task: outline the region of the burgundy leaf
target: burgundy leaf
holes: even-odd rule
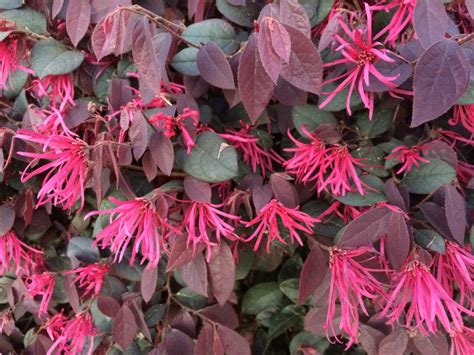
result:
[[[280,0],[282,1],[272,3],[264,7],[260,13],[258,20],[259,22],[266,16],[273,17],[280,21],[280,23],[291,26],[299,31],[303,34],[309,39],[311,35],[311,27],[308,16],[305,9],[295,0]]]
[[[393,267],[398,270],[402,267],[409,253],[411,240],[406,221],[403,214],[401,213],[391,211],[391,212],[386,223],[387,238],[386,245],[386,252],[388,259]]]
[[[64,280],[64,290],[69,304],[75,313],[79,313],[81,310],[79,297],[77,289],[73,281],[73,277],[70,275],[65,275]]]
[[[127,305],[124,305],[119,311],[113,321],[112,329],[112,333],[115,341],[124,349],[132,342],[135,336],[138,329],[133,312],[130,309]]]
[[[80,100],[82,101],[76,101],[76,106],[69,108],[64,118],[64,122],[69,129],[75,128],[84,122],[89,118],[91,114],[88,108],[90,101]]]
[[[252,191],[252,199],[257,213],[271,201],[273,194],[272,188],[268,185],[264,185],[262,186],[255,186]]]
[[[291,53],[289,63],[283,63],[281,74],[283,78],[296,87],[302,90],[316,94],[320,94],[322,87],[322,83],[323,67],[321,58],[319,53],[311,41],[302,33],[291,26],[285,25],[291,39]]]
[[[142,166],[144,170],[145,175],[148,181],[150,182],[156,177],[158,172],[157,165],[153,159],[152,154],[148,151],[143,155],[142,162]]]
[[[195,23],[203,20],[203,16],[205,3],[205,0],[189,0],[187,1],[188,7],[188,18],[191,19],[195,16]]]
[[[52,4],[52,8],[51,15],[53,19],[59,14],[62,9],[62,8],[64,4],[64,0],[53,0]]]
[[[195,255],[201,253],[204,248],[204,243],[199,243],[196,247],[195,254],[193,248],[189,248],[187,244],[187,235],[182,234],[177,236],[174,241],[173,245],[172,245],[167,267],[167,272],[171,271],[188,263],[193,259]]]
[[[274,84],[264,69],[260,60],[256,44],[255,34],[252,33],[241,56],[238,71],[238,79],[239,93],[246,111],[251,121],[255,122],[266,107],[272,96]]]
[[[328,268],[328,255],[316,244],[308,255],[303,265],[300,277],[298,293],[298,304],[304,303],[307,298],[320,286],[323,281]]]
[[[181,331],[177,329],[171,329],[166,333],[165,342],[165,347],[167,354],[194,354],[194,343],[192,339],[188,335]]]
[[[152,157],[156,164],[163,173],[169,176],[171,174],[174,162],[174,152],[173,145],[170,139],[161,132],[158,132],[151,135],[149,147]]]
[[[421,56],[415,68],[414,79],[414,96],[413,113],[411,126],[415,127],[432,120],[443,114],[451,108],[463,95],[466,91],[469,84],[470,68],[469,61],[464,52],[456,42],[452,40],[442,40],[431,47]]]
[[[196,257],[186,264],[181,267],[181,275],[183,280],[190,289],[197,293],[207,297],[208,295],[208,283],[207,270],[205,260],[202,254],[198,254]]]
[[[379,330],[366,325],[361,325],[359,340],[361,345],[368,355],[378,355],[379,349],[379,345],[381,340],[385,338],[385,334]]]
[[[196,333],[196,321],[190,313],[191,312],[185,311],[187,310],[182,310],[178,315],[174,317],[171,323],[171,327],[180,330],[189,336],[193,338],[195,337]]]
[[[465,4],[471,18],[474,18],[474,0],[465,0]]]
[[[290,183],[285,175],[278,173],[273,173],[270,178],[270,184],[276,199],[284,205],[289,208],[297,208],[300,203],[299,199],[298,194],[294,186]]]
[[[389,203],[400,208],[404,211],[407,212],[409,208],[409,194],[405,187],[397,186],[394,179],[390,178],[391,179],[387,180],[384,186],[384,191],[388,198]]]
[[[201,312],[205,317],[211,320],[229,328],[234,329],[238,327],[239,323],[238,317],[233,307],[228,303],[226,303],[222,306],[218,304],[204,308]]]
[[[426,218],[437,231],[446,238],[453,239],[448,224],[446,216],[447,215],[445,209],[433,202],[429,201],[424,203],[420,206],[420,210]]]
[[[416,33],[420,41],[424,48],[428,48],[435,43],[445,38],[445,34],[448,28],[448,17],[442,0],[417,0],[416,3],[413,16],[414,20],[414,25]]]
[[[142,278],[140,284],[140,289],[143,300],[147,303],[151,300],[152,297],[155,292],[158,280],[158,267],[154,267],[149,269],[147,267],[142,274]]]
[[[308,93],[304,91],[297,88],[289,83],[281,77],[279,77],[275,88],[273,94],[275,99],[279,101],[281,104],[289,106],[301,105],[305,105],[308,97]],[[276,112],[281,112],[280,110]]]
[[[128,7],[132,5],[132,0],[91,0],[92,10],[92,23],[97,23],[105,16],[109,14],[120,6]]]
[[[328,22],[326,26],[323,30],[319,41],[318,48],[319,51],[323,51],[325,49],[334,41],[334,37],[337,32],[339,28],[339,15],[334,15]]]
[[[377,207],[362,214],[357,218],[348,224],[343,230],[337,245],[343,247],[351,247],[356,248],[362,246],[371,244],[378,240],[382,235],[386,234],[386,225],[391,212],[390,210],[384,207]]]
[[[90,0],[76,0],[72,1],[69,1],[67,10],[66,15],[66,29],[71,41],[76,48],[77,45],[87,32],[90,23],[91,17],[91,9]]]
[[[444,205],[445,209],[447,223],[452,236],[459,244],[464,245],[464,240],[467,223],[466,212],[466,204],[465,200],[462,195],[458,192],[456,188],[451,185],[447,185],[444,187],[445,197],[445,201]]]
[[[0,236],[2,236],[6,234],[6,233],[10,231],[14,224],[15,218],[15,210],[4,205],[3,205],[1,206],[0,207]]]
[[[195,202],[206,203],[211,203],[212,191],[210,184],[198,180],[190,176],[186,176],[184,180],[183,179],[184,190],[189,198]]]
[[[235,264],[231,249],[226,242],[221,242],[219,246],[214,249],[211,259],[209,262],[209,268],[211,287],[212,292],[221,306],[225,304],[230,297],[234,288],[235,278]]]
[[[407,347],[409,338],[404,328],[397,327],[392,333],[388,335],[380,342],[379,349],[379,355],[403,355]]]
[[[133,147],[133,154],[135,159],[138,160],[142,157],[148,146],[148,123],[143,114],[138,110],[134,115],[133,121],[131,123],[130,128],[128,134]]]
[[[450,165],[455,169],[457,168],[458,162],[457,154],[451,146],[445,142],[439,140],[435,140],[425,144],[426,148],[423,151],[423,156],[429,160],[432,158],[439,159],[444,161]]]
[[[323,308],[312,308],[306,315],[304,321],[304,329],[313,333],[320,336],[327,336],[326,328],[324,330],[324,325],[326,322],[327,313],[327,309]],[[338,324],[340,320],[340,307],[336,304],[336,309],[335,316],[333,320],[333,324]],[[334,327],[335,336],[341,334],[341,330],[337,327]]]
[[[130,87],[130,82],[125,79],[114,78],[111,82],[109,92],[109,102],[114,111],[120,110],[122,106],[132,101],[133,97],[133,92]]]
[[[276,54],[280,57],[283,62],[288,63],[290,59],[291,49],[291,41],[290,36],[286,29],[277,21],[273,21],[269,22],[267,21],[263,21],[268,23],[268,30],[270,35],[271,41],[272,46]]]
[[[194,355],[224,355],[224,348],[222,343],[218,335],[215,331],[214,326],[206,322],[205,321],[201,330],[196,343]]]
[[[199,49],[196,58],[196,64],[203,79],[213,86],[223,89],[235,89],[234,77],[229,63],[224,52],[218,45],[213,42],[209,42]]]
[[[116,316],[120,309],[120,305],[117,300],[116,300],[112,297],[104,295],[99,295],[97,302],[97,305],[100,311],[105,315],[109,317],[113,318]]]
[[[151,342],[152,340],[151,334],[145,321],[143,312],[139,306],[137,306],[137,303],[142,303],[137,299],[136,299],[130,303],[130,308],[135,317],[135,321],[140,331],[145,337],[145,338]]]
[[[224,349],[226,355],[250,355],[251,353],[250,347],[247,341],[238,333],[233,330],[228,328],[224,326],[219,326],[218,324],[217,329],[217,333],[222,342]]]
[[[420,354],[421,355],[443,355],[449,353],[449,346],[445,335],[441,333],[438,333],[434,335],[428,336],[424,335],[418,332],[412,339],[414,345]]]

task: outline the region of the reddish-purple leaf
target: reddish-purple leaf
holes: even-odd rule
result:
[[[380,342],[379,349],[379,355],[403,355],[407,347],[409,338],[405,330],[401,327],[397,327],[392,333],[388,335]]]
[[[196,343],[194,355],[224,355],[224,350],[223,345],[218,335],[215,331],[214,326],[206,322],[204,322],[203,326],[200,332]]]
[[[420,210],[426,218],[438,232],[446,238],[453,239],[448,224],[446,216],[446,212],[444,208],[433,202],[429,201],[424,203],[420,206]]]
[[[192,247],[188,247],[187,242],[187,235],[183,234],[177,236],[174,240],[174,242],[171,248],[170,256],[168,260],[167,270],[165,271],[169,272],[190,262],[194,257],[196,255],[202,252],[204,248],[204,243],[199,243],[196,247],[195,254]]]
[[[100,311],[105,315],[109,317],[113,318],[116,316],[120,309],[120,305],[116,299],[115,301],[115,298],[109,296],[103,295],[99,295],[97,302],[97,306]]]
[[[211,203],[212,191],[210,184],[201,181],[191,177],[187,175],[183,181],[184,190],[189,198],[194,201],[202,203]]]
[[[448,17],[442,0],[417,0],[416,3],[413,16],[414,20],[414,25],[416,33],[420,41],[424,48],[428,48],[435,43],[445,38],[445,34],[448,28]]]
[[[290,183],[288,179],[289,177],[283,174],[279,173],[273,173],[270,178],[270,184],[276,199],[284,205],[289,208],[297,208],[300,203],[299,199],[298,194],[294,186]]]
[[[411,126],[415,127],[432,120],[447,112],[463,95],[469,86],[470,68],[469,61],[461,47],[454,40],[442,40],[431,47],[421,56],[415,68],[414,79],[414,96],[413,113]]]
[[[219,246],[214,249],[211,259],[209,262],[209,270],[212,294],[216,297],[218,302],[222,307],[230,297],[234,288],[235,278],[235,262],[230,248],[225,242],[221,242]]]
[[[72,1],[69,1],[67,10],[66,15],[66,29],[71,41],[76,48],[77,45],[87,32],[90,23],[91,17],[91,9],[90,0],[76,0]]]
[[[157,175],[158,172],[157,165],[153,159],[151,152],[147,151],[143,156],[142,161],[142,165],[146,177],[149,182],[153,180]]]
[[[437,333],[436,335],[427,336],[422,334],[418,332],[412,339],[414,345],[418,351],[420,355],[443,355],[449,353],[449,346],[445,335],[441,333]]]
[[[389,203],[400,208],[404,211],[408,211],[409,207],[409,194],[405,187],[397,186],[394,179],[390,178],[391,179],[387,180],[384,186],[384,191],[387,196],[389,200]]]
[[[152,340],[151,334],[145,321],[143,312],[139,306],[138,307],[137,303],[141,304],[141,302],[137,299],[136,299],[130,303],[130,308],[135,317],[135,321],[140,331],[145,337],[147,339],[151,342]]]
[[[127,305],[124,305],[119,311],[113,321],[112,329],[112,333],[115,341],[124,349],[132,342],[135,336],[138,329],[133,312],[130,309]]]
[[[273,192],[271,187],[267,184],[268,185],[259,186],[255,186],[252,190],[252,198],[255,209],[257,213],[270,202],[273,196]]]
[[[149,149],[151,153],[152,157],[156,164],[163,173],[169,176],[171,174],[174,162],[174,152],[173,145],[170,139],[161,132],[157,132],[152,135],[150,139]]]
[[[132,5],[132,0],[91,0],[92,12],[92,23],[97,23],[105,16],[109,14],[120,6],[126,7]]]
[[[267,29],[268,29],[270,35],[271,41],[272,46],[276,54],[280,57],[283,62],[288,63],[290,59],[291,49],[291,41],[290,36],[287,30],[278,21],[274,20],[275,21],[263,21],[268,23]]]
[[[368,355],[378,355],[379,345],[381,340],[385,338],[385,334],[379,330],[366,325],[361,325],[359,340],[361,345]]]
[[[322,87],[322,83],[323,67],[321,58],[319,53],[311,41],[302,33],[291,26],[285,25],[291,39],[291,53],[289,63],[283,63],[281,74],[283,78],[296,87],[302,90],[316,94],[320,94]]]
[[[208,295],[208,278],[206,264],[205,260],[202,254],[198,254],[196,257],[186,264],[182,266],[181,271],[181,275],[183,280],[190,289],[197,293],[207,297]]]
[[[64,290],[69,304],[75,313],[79,313],[81,310],[79,297],[77,289],[73,281],[73,276],[69,275],[65,275],[64,280]]]
[[[304,105],[307,103],[308,93],[295,87],[295,86],[289,83],[281,77],[279,77],[275,88],[273,94],[275,99],[279,101],[281,105],[282,104],[287,106]],[[282,111],[278,110],[277,114]],[[288,122],[285,120],[286,124]]]
[[[320,286],[323,281],[328,268],[328,255],[316,244],[308,255],[303,265],[301,272],[298,291],[298,304],[304,303],[309,296]]]
[[[134,115],[133,121],[131,123],[130,128],[128,134],[133,147],[133,155],[136,160],[138,160],[142,157],[148,146],[149,141],[148,136],[148,123],[143,114],[138,110]]]
[[[229,63],[224,52],[218,45],[213,42],[209,42],[200,48],[196,56],[196,63],[202,78],[210,84],[221,89],[235,89],[234,77]]]
[[[238,71],[238,79],[239,93],[246,111],[251,121],[255,122],[266,107],[272,96],[274,84],[264,69],[260,60],[256,44],[255,34],[251,35],[241,56]]]
[[[275,51],[272,45],[272,40],[270,31],[268,23],[270,21],[277,23],[277,21],[266,16],[261,22],[260,29],[257,35],[257,41],[259,57],[264,69],[271,79],[276,84],[280,75],[282,67],[282,60]],[[281,25],[278,26],[282,27]]]
[[[308,38],[310,38],[311,32],[311,27],[309,19],[307,14],[304,8],[295,0],[282,0],[278,2],[274,2],[264,7],[259,15],[258,22],[266,16],[272,17],[278,19],[281,23],[286,25],[291,26],[299,31],[303,34]]]
[[[0,236],[6,235],[5,234],[9,231],[10,231],[14,224],[15,218],[15,210],[4,205],[3,205],[1,206],[0,207]]]
[[[205,317],[211,320],[229,328],[234,329],[238,327],[239,323],[238,317],[233,307],[229,303],[225,303],[222,307],[218,304],[204,308],[201,312]]]
[[[217,325],[217,332],[222,343],[224,347],[225,355],[250,355],[251,353],[250,347],[248,343],[240,334],[235,331],[224,326]]]
[[[337,32],[339,28],[339,17],[341,17],[337,14],[331,18],[322,32],[321,35],[318,46],[318,51],[322,51],[328,47],[334,40],[334,37]]]
[[[74,128],[85,122],[89,118],[91,114],[88,108],[90,102],[85,100],[75,101],[76,106],[70,107],[65,115],[64,120],[66,127],[70,129]]]
[[[343,247],[351,247],[356,248],[362,246],[371,244],[378,240],[382,235],[386,234],[386,225],[391,212],[388,208],[382,207],[378,207],[364,213],[347,225],[342,232],[337,245]]]
[[[53,19],[59,14],[64,4],[64,0],[53,0],[52,4],[52,8],[51,15]]]
[[[403,265],[407,256],[409,255],[411,240],[406,221],[402,213],[399,213],[391,211],[385,226],[387,235],[386,248],[386,252],[388,259],[393,267],[395,269],[399,270]]]
[[[466,204],[465,200],[462,195],[458,192],[456,188],[451,185],[446,185],[444,188],[445,196],[445,200],[444,204],[446,216],[447,223],[452,236],[459,244],[464,245],[464,240],[466,229],[467,224],[466,211]]]
[[[155,292],[158,280],[158,267],[153,267],[149,269],[147,267],[142,274],[142,278],[140,284],[140,289],[143,300],[147,303],[149,302]]]
[[[304,329],[313,333],[320,336],[326,336],[327,334],[326,329],[324,329],[324,325],[326,321],[327,313],[327,309],[323,307],[324,308],[314,308],[309,311],[306,315],[304,321]],[[336,304],[336,310],[335,315],[333,319],[333,324],[338,324],[340,321],[340,307]],[[335,335],[341,334],[341,330],[335,326],[334,329]]]
[[[182,310],[178,315],[174,317],[171,323],[171,327],[180,330],[186,334],[193,338],[196,336],[196,321],[194,317],[187,311],[186,310]]]
[[[423,156],[429,160],[432,158],[439,159],[444,161],[450,165],[451,165],[455,170],[458,164],[458,160],[456,151],[448,144],[440,140],[435,140],[425,144],[426,149],[423,150]]]
[[[465,4],[471,18],[474,18],[474,0],[465,0]]]
[[[181,331],[177,329],[170,329],[166,334],[165,341],[165,345],[166,353],[171,355],[172,354],[194,354],[194,343],[192,339],[188,335]]]

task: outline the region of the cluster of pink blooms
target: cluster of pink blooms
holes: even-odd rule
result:
[[[453,108],[453,116],[449,123],[454,126],[460,123],[469,133],[472,139],[474,136],[474,104],[468,104],[466,105],[455,105]]]
[[[421,152],[429,148],[425,145],[420,145],[408,147],[402,145],[397,147],[392,150],[391,154],[384,159],[396,159],[403,164],[401,168],[395,173],[400,174],[406,172],[410,172],[413,166],[420,166],[420,163],[429,163],[429,160],[421,156]]]
[[[293,157],[286,161],[284,165],[286,172],[295,176],[297,182],[313,185],[313,189],[317,190],[318,194],[330,188],[332,194],[338,196],[343,196],[348,192],[354,191],[351,181],[355,186],[355,188],[362,196],[364,193],[364,184],[360,179],[356,169],[363,166],[362,159],[353,157],[347,147],[339,144],[333,145],[328,145],[314,133],[310,133],[303,127],[302,129],[309,142],[305,143],[296,140],[289,132],[288,135],[297,147],[292,148],[286,148],[285,151],[293,153]]]
[[[3,275],[7,272],[13,272],[19,275],[28,275],[34,265],[33,258],[33,254],[42,254],[42,252],[31,247],[19,239],[19,238],[13,231],[9,231],[4,235],[0,236],[0,275]]]
[[[400,271],[390,270],[383,255],[371,247],[362,247],[355,249],[343,249],[333,248],[330,252],[330,275],[329,302],[325,327],[329,336],[335,337],[342,332],[348,339],[347,348],[358,341],[361,313],[369,316],[367,301],[371,301],[381,311],[377,316],[390,324],[401,324],[409,331],[416,330],[425,335],[435,335],[438,331],[443,330],[452,337],[452,353],[460,354],[469,353],[474,343],[474,331],[464,324],[463,316],[474,317],[472,292],[474,291],[474,284],[472,280],[474,273],[474,254],[453,242],[447,242],[445,255],[439,254],[433,260],[427,255],[414,250]],[[385,282],[375,274],[385,274],[389,281]],[[339,304],[340,312],[336,314],[336,305]],[[457,291],[460,295],[457,301],[455,295]],[[334,319],[339,319],[335,329]]]
[[[404,31],[409,25],[413,25],[413,19],[416,0],[383,0],[377,5],[371,6],[371,9],[376,10],[380,10],[389,12],[394,10],[394,13],[390,21],[374,38],[376,40],[386,35],[383,43],[388,43],[394,48],[397,40],[399,40]]]

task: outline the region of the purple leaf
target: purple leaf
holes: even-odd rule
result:
[[[414,18],[414,25],[416,33],[420,41],[424,48],[428,48],[435,43],[445,38],[445,34],[448,28],[448,17],[442,0],[417,0],[416,3],[413,16]]]
[[[133,312],[130,309],[127,305],[124,305],[119,311],[113,321],[112,329],[112,333],[115,341],[124,349],[132,342],[135,336],[138,329]]]
[[[194,355],[224,355],[224,350],[223,345],[218,335],[215,330],[214,326],[206,322],[204,322],[203,326],[200,332],[196,343]]]
[[[218,323],[231,329],[234,329],[238,327],[239,323],[238,317],[233,307],[228,303],[224,303],[226,304],[222,305],[217,304],[204,308],[200,313],[210,320]]]
[[[52,5],[52,7],[51,16],[53,20],[60,12],[64,4],[64,0],[53,0]]]
[[[190,176],[186,176],[183,182],[184,190],[189,198],[194,201],[202,203],[211,203],[212,191],[210,184],[201,181],[193,178]]]
[[[238,333],[233,330],[226,327],[218,325],[217,328],[217,333],[222,342],[224,349],[226,355],[250,355],[251,353],[250,347],[247,341]]]
[[[453,239],[447,221],[445,209],[433,202],[428,201],[430,202],[426,202],[420,206],[420,210],[426,218],[436,230],[446,238]]]
[[[278,2],[274,2],[264,7],[260,13],[258,20],[259,22],[266,16],[275,18],[285,25],[291,26],[303,34],[308,38],[310,38],[311,32],[311,27],[308,16],[304,8],[295,0],[283,0]]]
[[[388,335],[380,342],[378,355],[403,355],[407,347],[409,338],[405,330],[401,327],[397,327],[392,333]]]
[[[288,64],[284,63],[281,72],[281,76],[291,84],[302,90],[316,94],[320,94],[322,87],[322,83],[323,67],[321,58],[319,53],[311,41],[304,34],[290,26],[286,25],[285,26],[291,38],[291,52],[290,59]]]
[[[13,226],[15,219],[15,210],[8,207],[4,205],[0,206],[0,236],[2,236],[9,232]]]
[[[425,52],[419,60],[415,68],[414,79],[414,98],[412,122],[411,126],[415,127],[432,120],[438,117],[446,112],[462,97],[469,85],[470,67],[468,59],[462,49],[452,40],[442,40],[431,47]]]
[[[270,184],[276,199],[284,205],[289,208],[297,208],[300,203],[299,198],[297,192],[295,188],[282,173],[273,173],[270,178]]]
[[[464,240],[467,223],[466,212],[466,204],[465,200],[462,195],[458,192],[456,188],[451,185],[447,185],[444,187],[445,195],[445,201],[444,205],[446,214],[446,218],[449,229],[453,237],[460,245],[464,245]]]
[[[399,213],[391,211],[385,227],[387,235],[386,250],[387,257],[394,269],[399,270],[403,265],[409,253],[411,240],[406,221],[402,213]]]
[[[394,179],[390,178],[391,179],[387,180],[384,186],[384,191],[388,198],[389,203],[400,208],[404,211],[407,212],[409,208],[409,204],[410,200],[409,197],[409,193],[405,188],[401,186],[397,186]]]
[[[72,1],[69,1],[67,10],[66,15],[66,29],[71,41],[76,48],[77,45],[87,32],[90,23],[91,17],[91,6],[89,0],[76,0]]]
[[[365,325],[361,325],[360,334],[359,338],[360,344],[367,353],[369,355],[378,355],[378,351],[381,340],[385,338],[385,334],[379,330],[364,324]]]
[[[69,129],[75,128],[84,122],[89,118],[91,114],[88,109],[90,101],[83,100],[79,100],[75,102],[76,106],[71,107],[67,112],[64,118],[64,122]]]
[[[158,172],[157,165],[153,159],[152,154],[148,151],[143,155],[142,162],[142,166],[146,177],[149,182],[153,180],[157,175]]]
[[[193,317],[188,311],[184,310],[183,310],[176,316],[175,316],[171,323],[171,327],[175,328],[182,331],[183,332],[193,338],[196,336],[196,321]]]
[[[174,152],[173,145],[170,139],[161,132],[157,132],[151,136],[150,141],[149,148],[153,159],[162,172],[167,175],[171,175],[172,170],[174,162]]]
[[[264,185],[262,186],[255,186],[252,190],[252,198],[257,214],[264,207],[269,203],[272,198],[273,194],[272,188],[268,185]]]
[[[414,345],[419,352],[420,355],[443,355],[449,353],[449,346],[445,335],[441,333],[438,333],[434,335],[429,336],[421,334],[422,333],[417,333],[412,339]]]
[[[423,151],[423,156],[429,160],[433,158],[445,161],[447,163],[452,167],[456,169],[458,162],[457,154],[452,147],[448,144],[440,140],[435,140],[425,144],[426,148]]]
[[[156,289],[157,284],[158,280],[158,267],[153,267],[149,269],[147,267],[142,274],[142,278],[140,284],[140,289],[143,300],[147,303],[150,301]]]
[[[121,6],[127,7],[132,5],[132,0],[91,0],[92,12],[92,23],[97,23],[105,16],[109,14],[114,10]]]
[[[378,240],[382,235],[386,233],[386,225],[391,212],[390,210],[384,207],[377,207],[362,214],[357,218],[348,224],[343,231],[337,244],[338,246],[345,247],[351,247],[355,248],[371,244]]]
[[[474,0],[465,0],[465,4],[471,18],[474,18]]]
[[[202,295],[206,297],[208,296],[208,283],[206,263],[202,254],[198,254],[195,258],[186,264],[181,268],[181,275],[183,280],[190,289],[197,293]]]
[[[120,309],[120,305],[116,299],[115,301],[115,298],[109,296],[103,295],[99,295],[97,302],[97,306],[100,311],[105,315],[109,317],[113,318],[116,316]]]
[[[324,279],[328,266],[328,255],[316,244],[308,255],[303,265],[300,277],[298,293],[298,304],[304,303],[307,298],[320,286]]]
[[[264,69],[260,60],[256,44],[255,34],[251,35],[241,56],[238,71],[238,79],[239,93],[246,111],[251,121],[255,122],[266,107],[272,96],[274,84]]]
[[[235,264],[231,249],[225,242],[221,242],[218,248],[217,246],[212,254],[212,257],[208,264],[209,268],[211,287],[212,292],[221,306],[225,304],[230,297],[234,288],[235,278]]]
[[[164,342],[167,355],[168,354],[194,354],[194,343],[192,339],[188,335],[181,331],[176,329],[170,329],[166,334],[165,340]]]
[[[266,72],[275,84],[276,84],[280,75],[281,70],[282,66],[282,60],[275,51],[272,45],[272,39],[267,19],[269,19],[275,23],[279,23],[275,20],[267,17],[260,22],[260,29],[257,35],[257,41],[259,57],[262,64]],[[277,24],[281,27],[286,31],[280,24]]]
[[[168,263],[166,271],[169,272],[188,263],[194,258],[195,254],[201,253],[204,248],[204,244],[200,243],[196,246],[196,250],[194,253],[193,248],[189,248],[187,244],[187,235],[182,234],[176,237],[172,246]]]
[[[130,128],[128,134],[133,147],[133,154],[135,159],[138,160],[142,157],[148,146],[149,141],[148,138],[148,124],[146,119],[141,111],[137,111],[134,115],[133,121],[131,123]]]
[[[334,40],[334,37],[337,32],[339,28],[339,15],[334,15],[328,22],[326,26],[322,32],[321,35],[318,46],[318,51],[322,51],[328,47]]]
[[[213,42],[208,42],[201,48],[199,50],[196,57],[196,64],[203,79],[213,86],[223,89],[235,89],[234,77],[232,70],[224,52],[218,45]]]
[[[297,88],[293,85],[289,83],[281,77],[279,77],[275,88],[273,94],[275,99],[279,101],[281,104],[289,106],[301,105],[305,105],[307,102],[308,94],[304,91]]]

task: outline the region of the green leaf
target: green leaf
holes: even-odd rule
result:
[[[121,261],[113,263],[111,267],[111,273],[129,281],[142,281],[142,273],[144,268],[140,265],[138,265],[138,260],[132,265],[130,265],[130,257],[126,253]]]
[[[192,309],[200,309],[204,308],[207,304],[207,299],[206,297],[196,293],[187,287],[180,289],[176,295],[177,299],[186,306]]]
[[[228,1],[224,0],[216,0],[216,6],[219,12],[223,15],[229,20],[241,26],[251,28],[253,27],[253,22],[258,16],[258,5],[253,2],[248,2],[246,6],[237,6],[231,5]]]
[[[251,269],[253,265],[255,260],[255,256],[254,252],[250,249],[243,249],[245,250],[239,252],[239,256],[238,261],[236,272],[236,280],[240,280],[245,278],[247,276]]]
[[[438,159],[430,159],[430,163],[422,164],[418,167],[414,166],[402,181],[402,185],[408,189],[410,193],[419,194],[429,194],[440,187],[453,181],[456,176],[456,171],[447,163]]]
[[[457,103],[457,104],[461,105],[474,104],[474,81],[471,81],[469,86],[466,92],[465,93]]]
[[[334,4],[334,0],[321,0],[323,1],[319,1],[319,3],[315,13],[313,17],[311,17],[310,22],[312,27],[313,27],[318,24],[325,20],[325,19],[329,14]]]
[[[337,123],[337,121],[334,117],[332,113],[326,111],[322,111],[315,105],[306,104],[308,105],[300,105],[292,107],[292,116],[295,127],[302,136],[305,136],[302,130],[303,124],[309,132],[310,132],[320,125],[325,124]]]
[[[280,290],[294,303],[296,303],[297,299],[299,280],[298,278],[293,278],[283,281],[280,285]]]
[[[383,109],[375,113],[372,121],[370,121],[368,112],[365,112],[357,116],[357,120],[356,124],[359,129],[361,134],[365,137],[369,138],[373,138],[385,132],[390,128],[394,114],[392,110],[387,110]]]
[[[326,106],[322,108],[323,111],[338,112],[346,109],[346,101],[348,93],[348,88],[345,88],[335,96]],[[350,106],[353,111],[359,106],[362,102],[358,94],[353,92],[350,101]],[[329,83],[324,86],[322,91],[325,93],[329,93],[333,92],[336,88],[336,84],[332,83]],[[322,94],[320,98],[319,103],[321,103],[325,100],[327,95]]]
[[[3,10],[7,10],[20,8],[23,4],[23,0],[0,0],[0,9]]]
[[[7,90],[4,90],[2,93],[3,96],[9,99],[15,98],[21,91],[26,83],[29,74],[22,70],[18,69],[9,75],[8,79],[6,83],[7,87]]]
[[[97,79],[93,81],[93,88],[94,94],[98,101],[102,103],[106,103],[109,93],[109,87],[115,72],[114,68],[110,65]]]
[[[46,40],[41,40],[35,44],[32,50],[32,69],[34,69],[36,74],[39,78],[43,78],[48,75],[57,75],[66,74],[71,72],[78,68],[83,61],[84,57],[82,52],[73,50],[69,50],[61,43],[55,40],[48,39]]]
[[[234,29],[227,21],[219,19],[209,19],[191,25],[182,32],[182,37],[195,45],[200,46],[209,42],[212,41],[219,45],[227,54],[231,54],[237,50],[239,46],[239,42],[236,38]]]
[[[362,181],[371,187],[371,189],[368,188],[364,189],[365,193],[364,195],[361,195],[357,192],[349,192],[344,196],[340,196],[336,197],[337,200],[345,204],[359,207],[370,206],[376,203],[386,200],[387,198],[384,192],[384,185],[382,181],[377,177],[373,175],[366,175],[361,177]]]
[[[192,76],[198,76],[200,73],[197,67],[196,61],[196,57],[198,50],[197,48],[189,47],[182,50],[175,55],[170,65],[177,71],[185,75]]]
[[[365,145],[367,146],[362,146],[352,152],[352,155],[357,158],[362,158],[365,165],[360,168],[370,173],[379,177],[386,177],[390,174],[388,170],[386,170],[384,166],[385,162],[385,155],[384,151],[380,148],[369,145]]]
[[[242,311],[243,313],[255,315],[264,310],[271,307],[277,307],[282,300],[284,295],[280,289],[277,282],[268,282],[264,283],[261,283],[254,286],[247,291],[243,297],[242,302]]]
[[[331,345],[327,340],[326,336],[318,336],[310,332],[304,331],[299,333],[293,337],[290,343],[290,351],[291,355],[299,355],[301,354],[300,350],[302,346],[306,346],[314,348],[318,351],[319,354],[325,354],[326,349]]]
[[[439,234],[432,230],[428,229],[423,229],[421,230],[417,230],[415,235],[415,239],[418,244],[424,248],[438,253],[444,254],[446,250],[445,241]]]
[[[99,259],[99,251],[97,246],[93,244],[94,242],[93,238],[83,237],[74,237],[69,241],[67,249],[67,256],[70,258],[75,258],[80,261],[88,263],[93,263]]]
[[[226,143],[226,141],[216,134],[211,132],[203,132],[197,137],[196,145],[192,150],[189,156],[184,157],[184,162],[183,167],[184,171],[193,177],[206,182],[219,182],[231,179],[238,175],[238,167],[237,154],[234,148]]]
[[[37,11],[33,10],[29,8],[23,8],[21,9],[16,9],[5,11],[0,14],[0,19],[5,19],[11,22],[15,22],[17,26],[28,30],[35,33],[40,34],[45,33],[47,29],[45,16],[41,13]],[[7,0],[7,2],[11,3],[11,1]]]
[[[289,305],[276,315],[272,319],[268,331],[268,335],[271,340],[277,337],[282,334],[290,328],[302,322],[302,319],[304,314],[304,310],[302,306]]]

